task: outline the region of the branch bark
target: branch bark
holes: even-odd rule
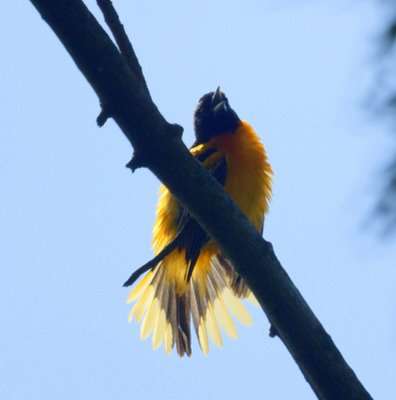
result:
[[[98,96],[102,107],[115,120],[134,148],[133,168],[141,166],[148,167],[172,192],[191,213],[218,244],[254,293],[274,328],[273,332],[283,341],[319,399],[372,399],[343,358],[330,337],[313,313],[278,261],[269,242],[263,240],[232,200],[200,164],[193,159],[181,140],[182,127],[168,123],[155,106],[136,72],[140,67],[131,68],[103,29],[81,0],[30,0],[61,41]]]

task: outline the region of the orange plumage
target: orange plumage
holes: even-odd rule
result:
[[[222,338],[219,327],[231,337],[236,337],[236,329],[229,311],[241,322],[247,325],[251,324],[251,319],[240,298],[254,298],[250,291],[234,270],[230,262],[222,256],[219,247],[214,243],[165,186],[161,186],[157,217],[154,225],[153,242],[156,258],[137,271],[126,283],[127,287],[133,283],[142,271],[150,269],[140,282],[134,287],[128,298],[128,302],[136,301],[130,313],[130,321],[134,316],[138,323],[142,318],[141,335],[143,339],[153,333],[153,347],[157,349],[163,342],[165,351],[169,353],[175,345],[180,356],[191,353],[191,342],[190,321],[191,315],[201,349],[205,354],[209,351],[208,334],[216,345],[222,346]],[[257,230],[262,231],[264,215],[268,210],[268,204],[271,193],[271,181],[272,173],[263,145],[251,126],[246,121],[241,121],[231,108],[225,95],[219,89],[214,93],[209,93],[201,98],[194,115],[195,131],[197,140],[190,150],[192,155],[204,165],[224,187],[226,191],[236,202]]]

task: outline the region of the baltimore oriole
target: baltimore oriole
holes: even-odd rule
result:
[[[152,333],[153,347],[158,348],[163,341],[165,353],[170,353],[175,344],[179,355],[191,355],[191,340],[190,323],[191,315],[201,349],[206,355],[209,349],[208,334],[216,345],[221,346],[222,340],[219,325],[229,337],[235,338],[237,334],[235,326],[228,310],[242,323],[249,325],[253,322],[240,298],[255,298],[239,275],[235,272],[231,264],[221,253],[219,248],[166,187],[162,185],[153,234],[154,259],[135,271],[124,285],[129,286],[144,272],[148,271],[141,281],[133,288],[128,298],[128,303],[136,301],[130,313],[129,322],[135,317],[137,322],[141,321],[141,338],[145,339]],[[236,202],[257,230],[262,232],[264,219],[271,193],[271,183],[272,171],[263,145],[251,126],[246,121],[241,121],[229,104],[227,97],[219,89],[209,93],[200,99],[194,114],[194,128],[196,140],[190,150],[191,154],[205,166]]]

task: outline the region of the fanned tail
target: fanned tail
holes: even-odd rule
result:
[[[150,271],[137,283],[128,296],[127,302],[131,303],[135,301],[129,316],[129,323],[135,318],[137,323],[141,322],[140,336],[143,340],[152,334],[152,344],[154,349],[158,348],[163,342],[165,351],[168,355],[175,345],[180,356],[191,354],[190,311],[190,303],[189,290],[182,295],[177,295],[176,290],[176,286],[165,279],[165,269],[161,262],[155,269]]]
[[[241,299],[245,299],[251,304],[255,306],[259,306],[259,303],[256,298],[242,278],[234,269],[232,265],[229,260],[219,253],[212,260],[212,264],[217,271],[220,276],[224,276],[227,281],[227,284],[235,296]]]
[[[223,256],[213,256],[210,262],[210,267],[203,273],[202,268],[196,268],[182,292],[177,287],[176,280],[170,280],[167,271],[168,266],[166,259],[160,262],[154,269],[149,271],[134,287],[128,297],[128,303],[135,302],[129,316],[129,323],[135,318],[137,323],[141,322],[140,336],[143,340],[152,334],[152,344],[155,349],[163,344],[165,352],[169,354],[175,346],[180,356],[191,356],[191,331],[190,324],[191,318],[201,349],[205,355],[209,352],[209,337],[214,344],[220,347],[224,344],[221,331],[234,340],[237,336],[237,330],[232,316],[244,325],[252,325],[251,316],[242,303],[240,298],[245,297],[249,298],[253,296],[247,287],[234,271],[231,265]]]

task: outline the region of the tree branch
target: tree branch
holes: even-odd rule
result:
[[[276,332],[288,349],[319,399],[372,399],[359,381],[278,261],[269,242],[264,241],[235,204],[201,165],[193,159],[181,140],[182,127],[168,123],[160,113],[141,83],[141,79],[134,68],[130,68],[108,36],[81,0],[30,0],[57,35],[106,108],[134,147],[133,167],[146,166],[166,185],[219,245],[255,294]]]
[[[111,31],[116,41],[118,47],[122,55],[125,59],[128,65],[139,80],[145,90],[147,95],[151,98],[149,91],[142,69],[129,39],[114,7],[111,0],[97,0],[97,3],[103,13],[105,20]]]

